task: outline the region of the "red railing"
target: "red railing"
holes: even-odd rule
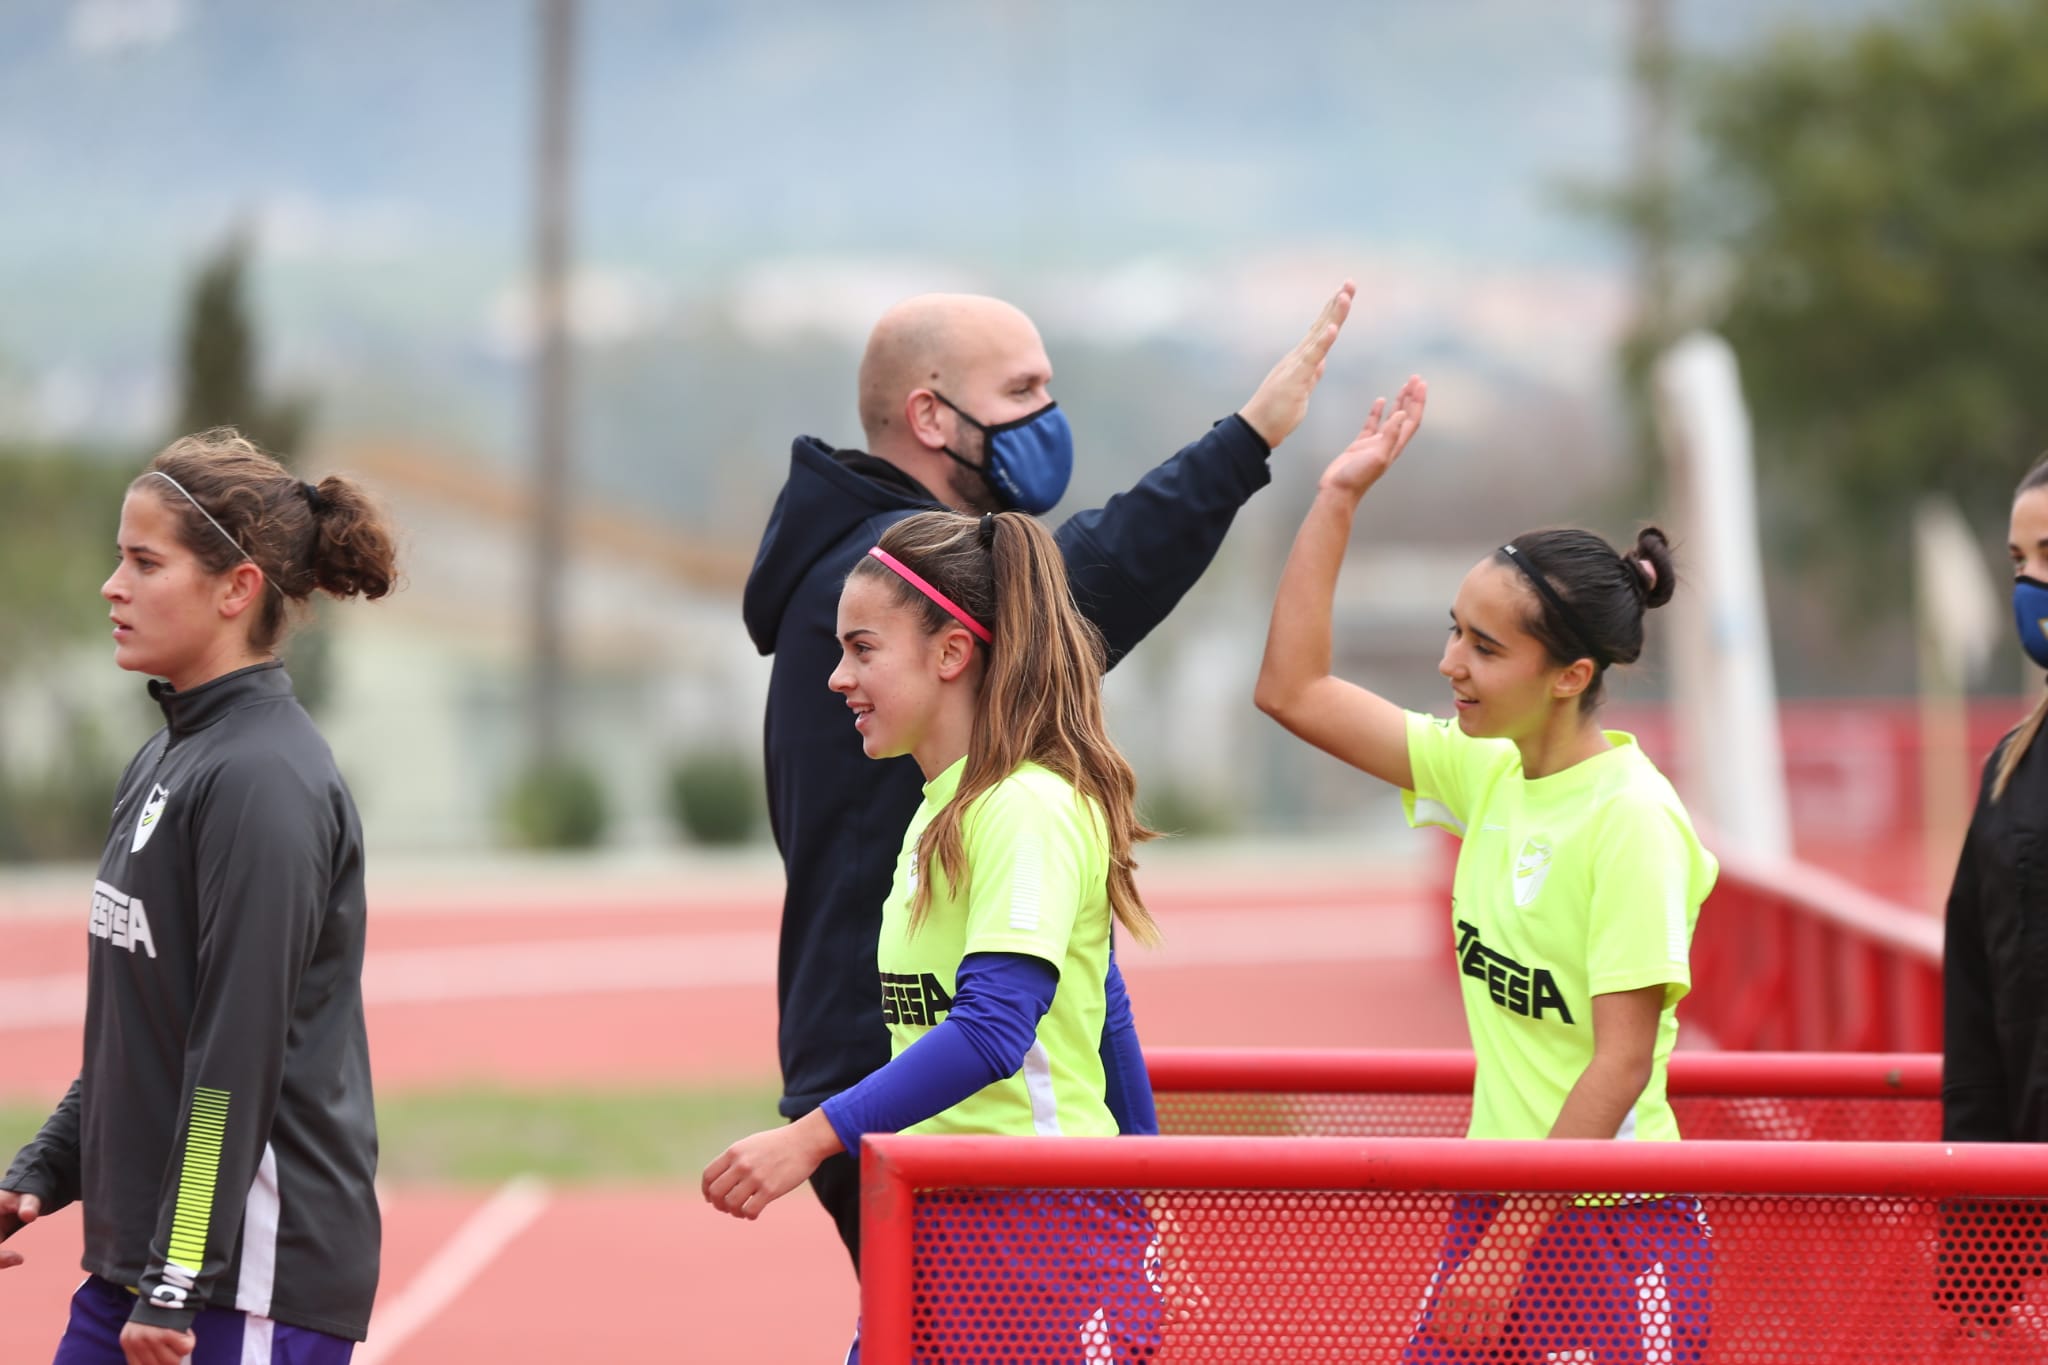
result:
[[[1493,1326],[1533,1359],[1598,1359],[1617,1331],[1628,1360],[2039,1360],[2048,1355],[2048,1314],[2030,1302],[2048,1262],[2048,1163],[2029,1147],[1875,1143],[1655,1143],[1199,1138],[1047,1139],[905,1137],[871,1136],[863,1147],[862,1360],[873,1365],[942,1358],[948,1361],[1474,1360],[1453,1343],[1437,1280],[1469,1263],[1461,1289],[1507,1314]],[[1499,1243],[1480,1236],[1489,1219],[1505,1231]]]
[[[1949,842],[1960,833],[1983,761],[2033,704],[2032,695],[1972,700],[1962,735],[1927,729],[1923,708],[1913,699],[1813,698],[1781,701],[1779,725],[1793,845],[1800,861],[1839,871],[1866,888],[1915,909],[1932,908],[1944,894],[1956,851]],[[1672,729],[1674,718],[1668,706],[1652,703],[1636,705],[1617,700],[1601,723],[1635,734],[1643,749],[1684,793],[1691,775]],[[1950,795],[1952,829],[1929,831],[1926,792],[1930,762],[1962,781],[1963,789]]]
[[[1936,1052],[1941,1046],[1941,922],[1934,916],[1887,902],[1831,874],[1799,863],[1760,864],[1724,855],[1720,880],[1700,916],[1691,954],[1693,989],[1679,1007],[1680,1030],[1694,1029],[1721,1049]]]
[[[1176,1135],[1298,1137],[1457,1137],[1466,1132],[1474,1062],[1467,1052],[1223,1049],[1157,1049],[1147,1056],[1163,1134]],[[1940,1057],[1932,1054],[1678,1052],[1669,1061],[1667,1094],[1688,1139],[1932,1141],[1940,1136]]]
[[[1163,1048],[1148,1053],[1148,1067],[1155,1093],[1310,1093],[1469,1093],[1474,1079],[1474,1060],[1471,1052],[1435,1049],[1410,1050]],[[1850,1097],[1881,1099],[1939,1099],[1940,1056],[1930,1053],[1848,1053],[1833,1055],[1804,1052],[1677,1052],[1668,1060],[1669,1092],[1672,1096]]]

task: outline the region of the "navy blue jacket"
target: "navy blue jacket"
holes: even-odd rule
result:
[[[903,834],[922,799],[922,775],[913,759],[869,760],[840,698],[826,687],[841,654],[836,636],[837,598],[851,568],[895,521],[941,506],[922,486],[883,460],[800,436],[793,444],[789,480],[778,497],[744,592],[744,619],[756,647],[774,657],[766,709],[765,755],[772,828],[787,871],[778,968],[779,1042],[785,1116],[798,1118],[887,1063],[891,1054],[874,975],[880,920]],[[1265,444],[1241,417],[1231,416],[1100,508],[1075,514],[1056,530],[1077,604],[1104,634],[1111,666],[1169,613],[1212,561],[1237,511],[1270,477]]]

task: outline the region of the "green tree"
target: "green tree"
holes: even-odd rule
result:
[[[602,784],[595,769],[580,760],[566,757],[531,765],[516,776],[503,804],[506,826],[516,846],[535,849],[582,850],[593,848],[602,842],[610,815]]]
[[[233,426],[289,468],[296,468],[310,422],[312,401],[302,393],[271,396],[262,393],[260,347],[244,295],[250,248],[246,236],[236,232],[195,275],[188,297],[180,347],[180,405],[175,435],[223,425]],[[310,611],[286,643],[286,653],[297,693],[309,710],[318,711],[331,692],[333,665],[330,637]]]
[[[42,669],[55,652],[105,627],[105,606],[96,592],[114,566],[116,532],[124,490],[136,470],[103,454],[79,449],[0,446],[0,589],[0,683]]]
[[[58,760],[37,772],[0,749],[0,860],[91,856],[103,840],[120,761],[112,747],[148,731],[139,694],[135,718],[86,716],[69,696],[63,663],[77,644],[106,628],[105,608],[96,591],[113,566],[115,534],[122,497],[134,470],[128,463],[80,449],[0,446],[0,687],[40,716],[46,710],[60,735]]]
[[[245,299],[245,282],[250,252],[248,238],[236,232],[195,275],[188,296],[180,348],[180,402],[176,435],[230,424],[289,467],[297,460],[310,422],[311,402],[304,394],[270,398],[261,393],[260,348]]]
[[[1698,140],[1699,172],[1680,188],[1691,259],[1710,261],[1718,285],[1693,300],[1688,320],[1720,330],[1737,350],[1756,427],[1762,489],[1779,544],[1846,568],[1880,600],[1903,590],[1910,510],[1923,493],[1951,493],[1982,528],[2001,526],[2012,485],[2048,439],[2048,103],[2048,7],[2028,0],[1929,0],[1850,29],[1787,31],[1758,52],[1695,70],[1685,84]],[[1641,231],[1645,199],[1640,186],[1619,202]]]
[[[668,791],[670,815],[677,828],[693,842],[711,845],[738,845],[753,837],[763,818],[763,780],[759,763],[734,750],[710,749],[691,753],[675,762],[670,769]]]

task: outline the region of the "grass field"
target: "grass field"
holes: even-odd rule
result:
[[[770,1087],[535,1092],[479,1087],[406,1094],[379,1102],[380,1180],[492,1186],[518,1175],[538,1176],[556,1185],[677,1181],[693,1184],[710,1158],[735,1139],[781,1122],[775,1110],[777,1090]],[[37,1132],[48,1112],[10,1103],[0,1107],[0,1150],[10,1155]]]

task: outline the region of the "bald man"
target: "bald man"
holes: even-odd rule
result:
[[[1065,417],[1051,398],[1052,365],[1027,315],[997,298],[927,294],[889,309],[871,335],[859,372],[859,413],[867,450],[836,449],[813,437],[800,436],[745,590],[744,619],[758,649],[773,656],[764,741],[772,824],[786,870],[778,978],[781,1114],[795,1120],[886,1063],[891,1055],[875,968],[881,914],[905,831],[922,798],[922,775],[913,760],[870,761],[827,679],[839,660],[835,612],[849,569],[896,520],[935,508],[1048,512],[1065,492],[1075,449]],[[1103,632],[1111,666],[1163,619],[1210,564],[1240,506],[1270,479],[1266,458],[1299,424],[1356,292],[1348,280],[1327,303],[1303,340],[1279,360],[1246,404],[1100,508],[1074,514],[1056,530],[1077,604]],[[1107,992],[1112,1034],[1132,1041],[1120,1051],[1105,1045],[1109,1104],[1125,1131],[1156,1131],[1149,1086],[1128,1020],[1128,1001],[1112,954]],[[856,1161],[840,1153],[821,1166],[811,1182],[859,1267],[859,1193]]]

